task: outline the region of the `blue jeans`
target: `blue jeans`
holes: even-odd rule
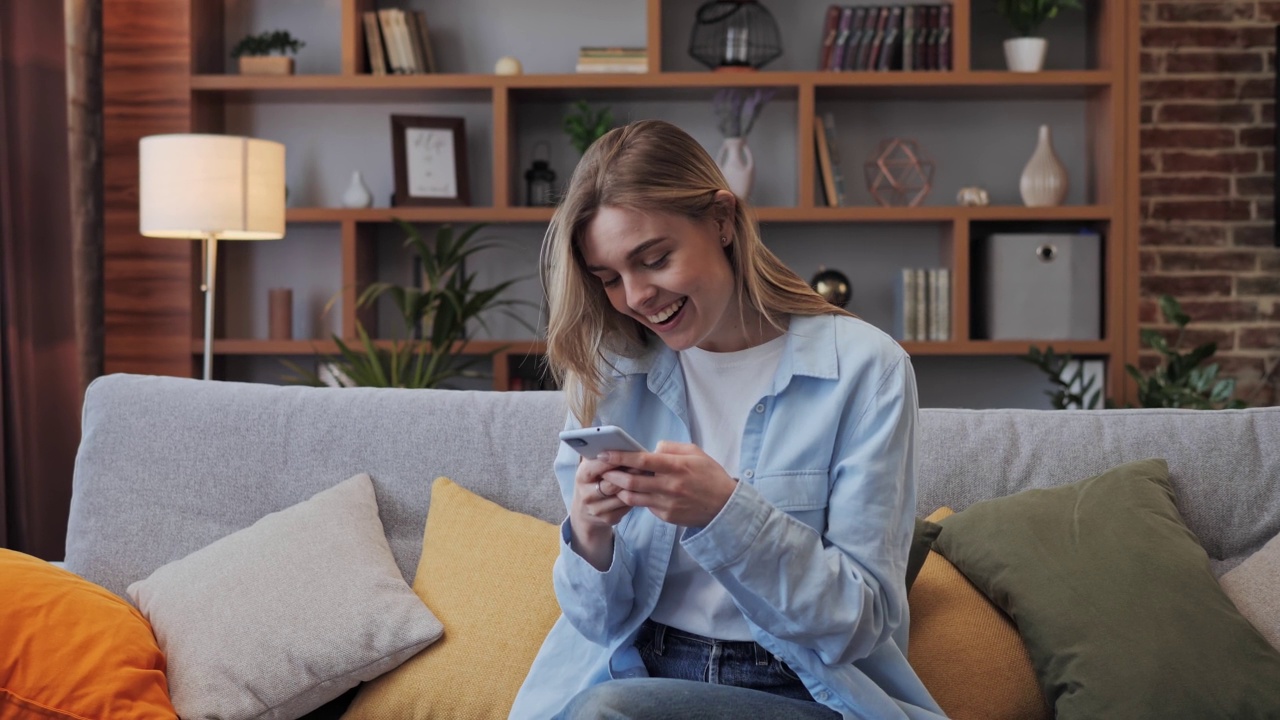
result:
[[[838,713],[815,702],[802,683],[786,664],[756,643],[715,640],[647,621],[641,630],[635,644],[649,672],[650,678],[613,680],[589,688],[575,696],[559,717],[566,719],[631,719],[662,720],[680,718],[730,719],[827,720],[840,717]]]

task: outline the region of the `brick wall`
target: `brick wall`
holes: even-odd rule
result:
[[[1254,405],[1280,404],[1280,284],[1280,249],[1274,246],[1273,222],[1275,25],[1280,24],[1280,0],[1200,2],[1143,0],[1141,7],[1140,128],[1141,174],[1140,319],[1144,327],[1166,328],[1154,299],[1165,292],[1177,297],[1192,320],[1185,344],[1216,340],[1223,373],[1238,379],[1238,395]],[[1144,366],[1154,365],[1157,357],[1143,355]]]

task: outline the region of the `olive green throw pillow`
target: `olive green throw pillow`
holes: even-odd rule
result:
[[[941,526],[922,518],[916,517],[914,525],[912,541],[909,552],[905,581],[907,591],[911,589],[928,556],[934,542],[941,530]]]
[[[1098,476],[1063,487],[1031,490],[976,504],[944,520],[935,548],[1016,622],[1043,691],[1058,718],[1192,719],[1280,717],[1280,654],[1240,615],[1211,573],[1206,554],[1177,511],[1165,461],[1153,459],[1124,464]]]

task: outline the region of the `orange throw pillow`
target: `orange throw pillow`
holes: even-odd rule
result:
[[[1015,625],[948,561],[938,553],[931,551],[909,594],[911,618],[908,659],[922,681],[948,717],[958,720],[1048,720],[1052,716],[1041,692],[1028,654]],[[954,514],[949,508],[941,508],[926,519],[932,523]]]
[[[129,603],[109,591],[39,559],[10,550],[0,549],[0,588],[4,588],[0,608],[0,720],[40,718],[78,720],[127,717],[133,720],[175,720],[176,714],[168,696],[164,659],[147,621]]]

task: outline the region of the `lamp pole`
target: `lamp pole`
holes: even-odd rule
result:
[[[203,380],[212,380],[212,363],[214,312],[214,301],[216,274],[217,242],[217,234],[213,232],[207,232],[202,240],[203,283],[201,288],[205,295],[204,328]]]

